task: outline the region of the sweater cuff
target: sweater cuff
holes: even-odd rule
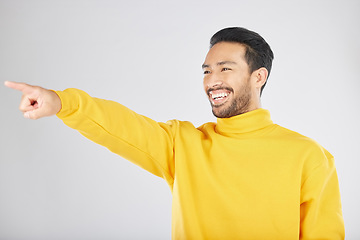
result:
[[[63,91],[59,91],[51,90],[54,92],[58,95],[61,101],[61,109],[56,115],[58,118],[63,119],[71,115],[77,111],[79,107],[79,103],[77,95],[75,89],[67,89]]]

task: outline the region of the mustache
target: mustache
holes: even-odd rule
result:
[[[209,88],[207,91],[207,95],[209,95],[211,91],[222,90],[226,90],[232,92],[233,92],[233,89],[229,87],[219,87],[215,88]]]

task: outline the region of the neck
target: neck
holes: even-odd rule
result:
[[[242,113],[245,113],[249,112],[262,108],[261,101],[259,93],[260,94],[257,90],[257,92],[253,92],[253,94],[248,107],[247,109],[248,110]]]
[[[270,115],[269,111],[261,108],[251,111],[235,116],[228,118],[218,118],[217,120],[216,131],[224,135],[234,134],[238,134],[251,133],[265,128],[273,125]]]

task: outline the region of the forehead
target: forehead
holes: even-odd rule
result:
[[[210,65],[215,64],[219,62],[226,61],[231,61],[239,63],[244,62],[245,62],[245,57],[246,47],[243,45],[239,43],[227,42],[221,42],[216,44],[209,50],[205,59],[205,64]]]

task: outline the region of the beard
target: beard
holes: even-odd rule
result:
[[[249,110],[250,105],[251,101],[251,90],[250,85],[248,80],[240,89],[238,92],[237,96],[234,95],[234,99],[232,101],[228,107],[223,106],[229,103],[225,102],[224,104],[220,105],[214,105],[211,103],[212,107],[212,111],[215,117],[220,118],[228,118],[248,112]],[[232,93],[234,94],[234,90]]]

